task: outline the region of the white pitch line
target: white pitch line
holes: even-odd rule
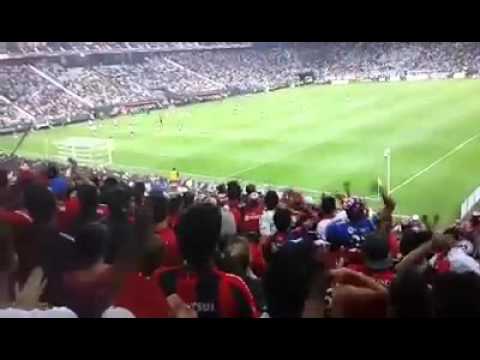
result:
[[[290,152],[288,152],[272,160],[265,161],[240,170],[225,176],[227,178],[233,178],[237,177],[241,174],[249,172],[253,170],[255,170],[264,166],[270,164],[277,162],[285,158],[287,158],[294,154],[302,152],[319,145],[319,143],[314,143],[316,144],[311,144]]]
[[[407,185],[417,178],[437,165],[441,162],[445,160],[459,151],[468,144],[476,139],[480,136],[480,132],[475,135],[471,137],[448,152],[438,159],[422,170],[418,172],[403,182],[396,186],[390,191],[393,193]]]

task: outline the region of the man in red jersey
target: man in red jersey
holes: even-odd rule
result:
[[[393,269],[393,261],[390,255],[390,246],[387,236],[377,232],[372,234],[367,235],[363,244],[362,245],[362,250],[364,259],[363,263],[350,265],[349,268],[369,276],[385,286],[389,286],[395,277],[395,273]]]
[[[260,218],[262,217],[264,209],[260,201],[258,193],[254,192],[248,196],[247,203],[243,210],[243,214],[240,231],[242,233],[259,233],[260,222]]]
[[[275,234],[265,240],[263,244],[263,253],[266,260],[269,261],[273,255],[282,247],[288,242],[288,238],[290,229],[292,224],[292,212],[288,209],[277,208],[273,218],[275,227],[277,230]]]
[[[186,261],[186,265],[170,269],[157,271],[154,275],[154,279],[161,288],[167,297],[173,294],[177,295],[197,312],[199,318],[248,317],[257,317],[258,313],[253,296],[244,281],[237,276],[217,270],[213,262],[214,254],[220,238],[221,216],[219,209],[211,204],[200,204],[192,207],[183,215],[180,221],[178,233],[179,237],[179,245],[183,256]]]
[[[153,206],[154,230],[155,234],[160,240],[164,249],[163,261],[161,265],[167,267],[180,266],[184,263],[178,247],[176,234],[169,225],[169,216],[168,218],[169,203],[168,199],[163,196],[155,196],[151,198]]]
[[[241,229],[242,221],[242,207],[240,202],[242,190],[237,181],[232,181],[227,184],[228,208],[233,215],[235,220],[236,226],[237,229]]]

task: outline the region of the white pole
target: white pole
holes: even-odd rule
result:
[[[388,147],[385,151],[384,155],[386,160],[386,169],[387,175],[386,173],[387,181],[387,194],[390,195],[391,191],[391,149],[389,148]]]

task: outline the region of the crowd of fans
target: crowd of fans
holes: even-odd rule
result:
[[[461,72],[470,69],[479,71],[480,49],[480,43],[453,43],[449,42],[443,43],[410,43],[389,42],[385,43],[343,43],[331,45],[335,50],[326,52],[327,56],[322,58],[313,58],[308,54],[312,67],[316,69],[324,76],[334,77],[357,76],[373,76],[379,74],[391,76],[399,76],[411,72]]]
[[[382,190],[383,207],[377,211],[369,210],[363,200],[351,195],[349,183],[344,184],[344,194],[323,195],[319,203],[305,201],[303,195],[290,189],[285,191],[260,190],[251,184],[243,188],[236,181],[208,187],[182,178],[174,168],[169,178],[136,177],[128,174],[80,168],[71,159],[69,167],[2,157],[0,175],[0,285],[1,317],[155,317],[160,318],[277,317],[354,318],[463,317],[480,316],[480,212],[443,230],[438,229],[439,218],[413,217],[398,223],[394,220],[395,200]]]
[[[62,89],[36,73],[28,66],[23,65],[21,66],[4,66],[0,67],[0,94],[21,108],[32,117],[38,119],[38,121],[51,120],[59,118],[66,117],[70,114],[76,114],[85,112],[84,105],[74,99]]]
[[[113,65],[92,64],[88,66],[71,68],[55,63],[38,62],[34,65],[58,84],[45,79],[27,66],[0,66],[0,96],[7,98],[39,121],[75,116],[86,112],[85,103],[74,97],[71,92],[95,107],[111,106],[142,101],[156,101],[160,107],[167,106],[172,100],[172,93],[177,97],[187,97],[193,94],[216,92],[222,95],[255,92],[291,85],[298,82],[302,73],[313,73],[320,80],[388,76],[403,76],[408,73],[423,72],[479,72],[480,48],[479,43],[330,43],[315,47],[294,47],[225,49],[201,50],[206,44],[196,43],[198,51],[181,51],[152,55],[139,62],[132,62]],[[189,46],[193,43],[70,43],[70,48],[80,51],[77,47],[128,46],[159,46],[172,47]],[[21,122],[19,115],[10,122]],[[45,42],[45,46],[60,46]],[[215,43],[218,48],[227,44]]]
[[[30,54],[36,54],[34,55],[46,54],[80,52],[84,53],[93,52],[106,52],[118,50],[128,51],[129,50],[162,50],[166,51],[185,50],[192,50],[206,48],[214,49],[216,48],[243,47],[250,46],[252,43],[228,42],[21,42],[14,46],[9,48],[9,51],[14,54],[20,53],[25,55]]]
[[[272,88],[293,83],[298,79],[298,74],[305,68],[300,60],[295,56],[294,52],[288,49],[275,49],[261,50],[250,49],[242,51],[204,51],[193,54],[185,53],[173,54],[170,58],[180,64],[196,72],[209,77],[221,83],[227,84],[230,89],[237,89],[243,92],[250,92]]]
[[[415,216],[401,221],[395,219],[396,201],[382,190],[383,207],[379,209],[369,209],[363,199],[353,196],[347,183],[343,194],[325,195],[316,202],[293,190],[275,191],[232,181],[221,185],[185,179],[174,168],[168,178],[81,168],[72,159],[68,166],[3,157],[0,163],[0,317],[134,317],[183,318],[242,317],[388,318],[480,316],[480,216],[477,212],[445,229],[438,229],[439,219]],[[315,71],[322,77],[393,75],[414,71],[457,71],[478,70],[480,48],[477,43],[336,43],[317,48],[248,49],[183,52],[152,56],[138,63],[71,68],[52,63],[37,63],[35,68],[57,81],[59,86],[41,76],[29,66],[0,66],[0,121],[4,127],[27,120],[26,113],[37,119],[53,119],[87,111],[85,105],[68,92],[99,106],[155,99],[162,107],[168,104],[168,93],[183,94],[221,90],[251,92],[289,84],[296,81],[299,71]],[[50,44],[42,46],[64,49],[76,46],[115,47],[118,43]]]

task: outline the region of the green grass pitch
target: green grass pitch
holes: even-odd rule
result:
[[[52,142],[78,137],[114,138],[113,162],[116,166],[145,168],[154,171],[166,171],[176,166],[181,172],[223,178],[237,178],[258,183],[326,191],[341,190],[343,181],[351,181],[353,193],[366,196],[377,196],[372,187],[379,175],[385,180],[384,148],[392,148],[392,186],[400,214],[440,214],[444,225],[458,216],[461,202],[480,184],[480,167],[477,167],[480,147],[480,81],[471,80],[437,81],[344,85],[334,86],[313,86],[229,99],[163,111],[164,128],[160,128],[158,112],[118,118],[119,126],[115,127],[112,120],[105,120],[94,135],[86,123],[32,133],[19,151],[20,155],[39,157],[53,154]],[[11,136],[0,139],[2,149],[12,149],[15,141]],[[130,125],[135,128],[135,137],[129,137]]]

